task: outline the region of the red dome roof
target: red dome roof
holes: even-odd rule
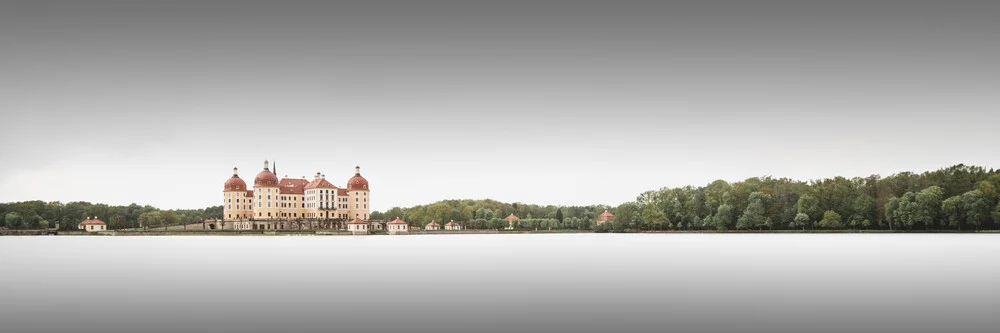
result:
[[[224,187],[224,191],[246,191],[246,182],[236,175],[234,175],[226,181]]]
[[[369,190],[369,186],[368,182],[365,178],[360,175],[360,168],[356,166],[356,175],[349,179],[346,185],[347,190],[354,191],[358,190],[367,191]]]
[[[277,176],[266,168],[262,172],[258,173],[255,178],[254,187],[278,187],[279,181]]]

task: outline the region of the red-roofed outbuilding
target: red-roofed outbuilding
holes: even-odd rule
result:
[[[104,231],[108,229],[106,223],[100,220],[95,217],[91,218],[89,217],[78,225],[78,229],[84,230],[90,232]]]

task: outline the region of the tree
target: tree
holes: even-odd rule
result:
[[[139,216],[139,223],[146,228],[156,227],[161,226],[165,226],[165,220],[162,214],[158,211],[153,211],[144,213]]]
[[[927,228],[932,228],[940,220],[942,200],[944,195],[944,189],[938,186],[930,186],[917,193],[915,197],[916,209],[915,223],[923,225]]]
[[[863,228],[867,230],[871,225],[871,224],[870,220],[866,219],[852,219],[850,222],[851,227],[855,229]]]
[[[892,197],[885,203],[884,207],[885,219],[888,224],[890,230],[894,229],[893,228],[894,217],[896,213],[895,212],[898,208],[900,204],[901,199],[896,197]]]
[[[961,229],[963,217],[962,196],[956,195],[943,201],[941,209],[943,215],[949,226]]]
[[[808,227],[811,223],[810,219],[808,215],[804,213],[797,213],[793,221],[789,226],[791,228],[802,228],[804,231],[807,225]]]
[[[731,226],[732,220],[732,207],[728,204],[723,204],[718,207],[717,212],[714,217],[715,226],[719,230],[725,230]]]
[[[823,218],[818,224],[821,228],[832,229],[842,229],[844,226],[841,221],[841,215],[833,210],[828,210],[823,214]]]
[[[802,194],[797,202],[798,209],[798,213],[806,214],[813,221],[817,220],[821,217],[822,211],[819,205],[819,200],[815,197],[809,194]]]
[[[164,230],[167,230],[168,226],[177,224],[178,220],[178,217],[171,211],[162,211],[161,214],[163,218],[163,220],[162,224],[164,228]]]
[[[6,214],[4,219],[5,225],[8,229],[21,229],[23,226],[23,217],[19,214],[15,212],[11,212]]]
[[[657,207],[654,203],[647,203],[643,209],[642,214],[643,224],[653,229],[662,229],[665,224],[669,222],[664,212]]]
[[[975,190],[964,193],[962,196],[962,205],[965,218],[965,223],[972,226],[977,230],[989,219],[990,215],[991,206],[988,202],[988,198],[984,193],[979,190]]]
[[[761,229],[765,226],[771,226],[771,221],[769,217],[765,216],[767,203],[770,199],[770,195],[757,191],[750,194],[747,207],[739,218],[736,227],[739,229],[747,229],[756,228]]]
[[[874,198],[867,194],[863,193],[854,199],[853,214],[850,220],[851,222],[851,226],[857,228],[858,226],[862,226],[866,228],[871,225],[871,221],[875,220],[876,215],[876,203]],[[867,225],[862,224],[863,221],[868,221]]]
[[[999,201],[994,210],[992,214],[994,223],[996,224],[1000,224],[1000,203]]]
[[[497,218],[493,218],[491,221],[490,225],[491,225],[493,229],[501,230],[507,228],[509,225],[508,221],[504,219]]]
[[[898,205],[893,212],[893,221],[900,227],[907,227],[905,228],[910,229],[916,224],[918,220],[921,220],[920,211],[919,207],[915,200],[915,194],[912,192],[906,192],[903,197],[898,200]]]
[[[561,208],[557,209],[555,217],[560,223],[564,221],[564,218],[563,213]]]

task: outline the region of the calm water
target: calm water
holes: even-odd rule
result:
[[[1000,331],[1000,235],[889,235],[665,234],[647,235],[571,234],[567,235],[447,235],[343,237],[300,236],[78,237],[0,237],[0,331],[6,332],[504,332],[973,332]]]

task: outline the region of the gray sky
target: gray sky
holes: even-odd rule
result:
[[[358,164],[373,187],[373,208],[380,210],[453,198],[485,198],[543,204],[619,204],[646,190],[768,175],[798,179],[924,171],[961,163],[997,167],[1000,75],[1000,7],[993,1],[606,1],[366,1],[348,2],[160,1],[6,1],[0,4],[0,108],[4,119],[0,132],[0,201],[49,200],[149,204],[165,208],[192,208],[220,204],[222,185],[235,165],[250,182],[266,159],[277,159],[279,176],[308,176],[320,171],[341,187]]]

